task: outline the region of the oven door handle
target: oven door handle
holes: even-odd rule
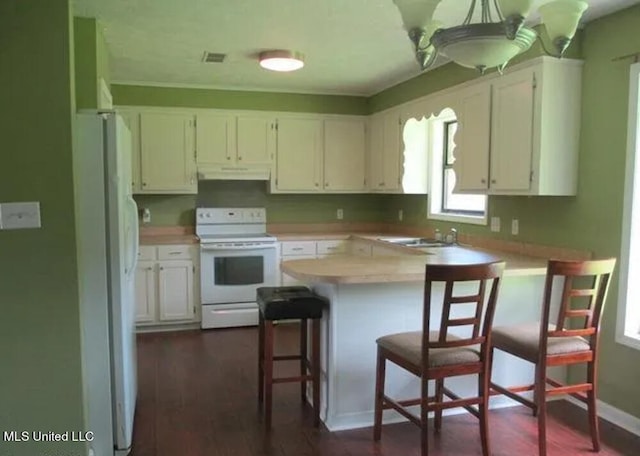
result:
[[[209,251],[226,251],[233,250],[237,251],[246,250],[258,250],[275,249],[278,245],[273,245],[249,246],[223,246],[225,247],[217,246],[209,246],[205,244],[201,244],[201,249]]]

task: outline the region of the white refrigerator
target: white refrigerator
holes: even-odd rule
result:
[[[83,373],[85,429],[94,433],[94,440],[88,444],[96,456],[127,455],[131,448],[137,389],[134,284],[138,250],[138,210],[131,194],[131,135],[123,120],[114,112],[93,112],[80,112],[76,117],[74,127],[74,151],[75,226],[76,230],[80,304],[81,341]]]

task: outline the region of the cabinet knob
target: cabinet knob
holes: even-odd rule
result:
[[[162,271],[163,269],[164,271],[164,267],[163,267],[158,268]]]
[[[142,183],[143,186],[147,186],[147,183],[145,182]]]
[[[481,183],[484,184],[486,184],[486,179],[481,179]]]
[[[147,271],[151,271],[154,269],[151,267],[147,267]]]
[[[319,187],[319,183],[316,182],[315,185],[315,187]]]
[[[383,183],[379,183],[378,185],[379,187],[383,187],[386,185]]]
[[[227,156],[226,159],[229,160],[232,158],[229,156]]]
[[[329,187],[329,183],[327,182],[326,181],[324,185],[326,186],[324,187]]]
[[[242,161],[242,157],[240,156],[238,156],[238,160],[241,161]]]
[[[493,184],[495,184],[497,182],[496,179],[492,179],[491,182]]]

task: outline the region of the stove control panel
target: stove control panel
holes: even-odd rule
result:
[[[196,224],[247,224],[258,223],[262,224],[266,223],[266,210],[263,208],[196,208]]]

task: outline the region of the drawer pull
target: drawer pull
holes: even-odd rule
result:
[[[297,248],[292,248],[292,251],[301,251],[304,249],[300,247],[295,247]]]
[[[182,253],[178,251],[176,252],[175,250],[174,252],[170,252],[167,254],[172,255],[179,255]]]

